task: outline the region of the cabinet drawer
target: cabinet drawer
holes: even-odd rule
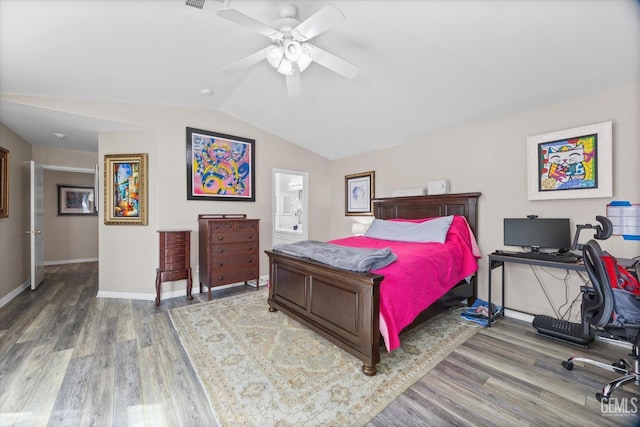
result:
[[[217,286],[245,281],[258,278],[257,267],[252,265],[251,267],[234,269],[222,271],[212,271],[210,278],[210,282],[211,286]]]
[[[234,227],[235,223],[234,221],[212,221],[210,225],[210,229],[214,232],[228,232],[232,231],[236,228]]]
[[[254,230],[248,230],[244,231],[224,233],[218,233],[212,232],[210,240],[211,244],[223,243],[246,242],[253,241],[257,241],[258,237],[258,233]]]
[[[185,242],[185,232],[163,232],[164,238],[164,242],[166,246],[184,246]]]
[[[258,249],[258,241],[254,242],[232,243],[214,244],[211,246],[210,256],[223,256],[243,254],[248,254],[257,253]]]
[[[180,254],[174,254],[166,253],[164,260],[164,270],[178,270],[188,268],[188,264],[187,264],[185,255],[184,253]]]
[[[215,269],[233,268],[242,267],[250,267],[255,265],[257,260],[257,255],[253,254],[245,254],[247,255],[227,256],[214,256],[212,259],[212,267]]]
[[[235,230],[238,231],[256,231],[258,228],[258,222],[256,221],[244,221],[242,222],[237,222],[235,225]]]

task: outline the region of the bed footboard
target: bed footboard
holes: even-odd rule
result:
[[[371,376],[377,374],[376,365],[380,360],[379,305],[379,286],[384,276],[368,273],[359,273],[338,269],[306,259],[299,258],[269,251],[265,251],[269,258],[269,289],[268,304],[271,311],[280,310],[359,359],[363,362],[362,372]]]

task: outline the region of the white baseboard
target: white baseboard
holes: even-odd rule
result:
[[[1,308],[7,304],[21,293],[22,291],[30,286],[30,279],[28,280],[0,299],[0,308]]]
[[[54,265],[72,264],[79,263],[94,262],[98,262],[100,258],[86,258],[86,259],[64,260],[45,261],[44,264],[45,266]]]
[[[112,298],[121,299],[144,300],[155,301],[156,295],[155,293],[138,293],[124,292],[102,291],[98,291],[96,298]],[[180,289],[178,290],[170,291],[161,293],[161,300],[178,297],[186,296],[186,289]],[[245,286],[244,282],[237,283],[215,287],[216,290],[220,290],[240,286]],[[197,294],[199,290],[198,285],[194,284],[192,293]],[[267,276],[260,277],[260,285],[266,284],[266,278],[263,284],[263,277],[269,277]],[[255,287],[255,280],[246,283],[250,286]],[[203,293],[207,291],[207,287],[203,286]]]
[[[505,309],[505,317],[511,318],[523,321],[530,323],[533,322],[534,316],[529,314],[510,309]]]

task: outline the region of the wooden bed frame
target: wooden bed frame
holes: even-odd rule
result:
[[[269,258],[269,287],[268,302],[270,311],[280,310],[353,355],[363,361],[363,373],[371,376],[377,373],[376,365],[380,360],[379,304],[380,300],[380,285],[384,276],[370,273],[361,273],[340,269],[304,258],[295,257],[272,251],[265,251]],[[383,219],[405,218],[410,219],[452,215],[465,216],[473,232],[477,237],[477,203],[480,193],[465,193],[428,196],[382,198],[373,200],[375,218]],[[472,303],[477,297],[477,278],[475,274],[470,283],[462,281],[419,316],[420,322],[450,307],[452,303],[467,299]]]

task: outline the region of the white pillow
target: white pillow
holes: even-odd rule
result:
[[[444,243],[449,229],[453,221],[453,215],[450,216],[440,217],[420,223],[406,222],[389,221],[374,219],[371,225],[363,236],[374,238],[387,240],[411,242],[433,242]]]

